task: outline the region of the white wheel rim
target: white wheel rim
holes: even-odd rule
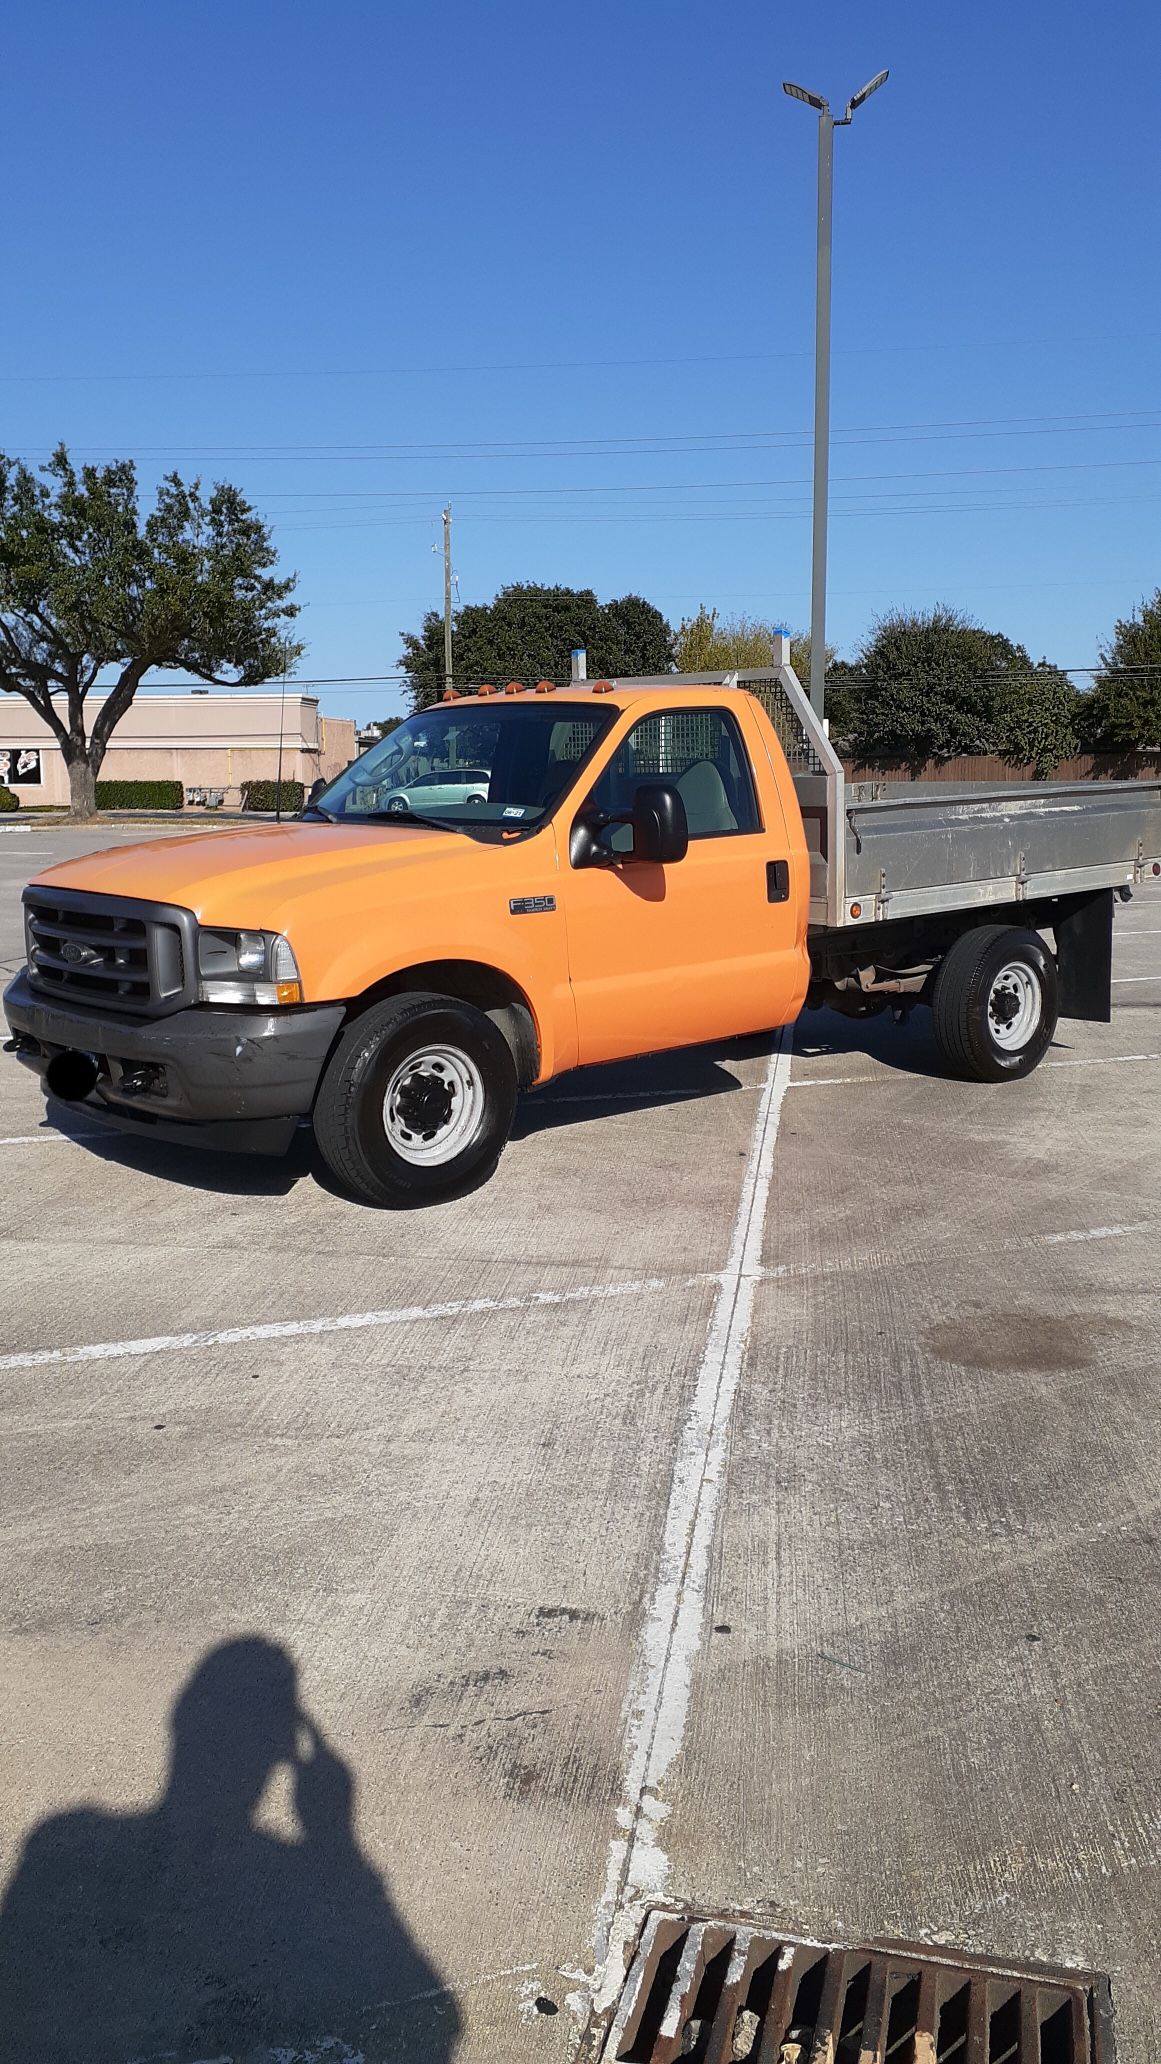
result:
[[[442,1165],[455,1158],[475,1137],[483,1118],[485,1094],[482,1076],[474,1061],[461,1050],[440,1046],[416,1050],[397,1068],[388,1085],[383,1104],[383,1121],[388,1141],[395,1152],[411,1165],[427,1167]]]
[[[1004,965],[994,978],[988,998],[988,1023],[993,1040],[1004,1051],[1020,1051],[1029,1043],[1040,1025],[1042,1014],[1042,1002],[1040,985],[1028,964],[1018,961]]]

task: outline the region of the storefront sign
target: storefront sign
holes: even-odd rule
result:
[[[0,745],[0,786],[42,786],[42,766],[40,749],[28,748],[6,748]]]

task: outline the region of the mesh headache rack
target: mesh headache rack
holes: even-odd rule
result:
[[[798,1939],[754,1921],[707,1919],[654,1910],[648,1917],[599,2057],[606,2064],[859,2064],[1114,2064],[1111,1999],[1107,1980],[1090,1973],[993,1962],[936,1947],[881,1943],[852,1947]]]

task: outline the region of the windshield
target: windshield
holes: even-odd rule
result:
[[[444,705],[414,715],[371,749],[319,794],[314,807],[329,817],[346,821],[418,818],[498,838],[505,833],[533,831],[551,813],[616,713],[613,707],[545,700],[505,701],[493,707]]]

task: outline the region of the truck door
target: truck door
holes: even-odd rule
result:
[[[673,781],[685,802],[690,838],[687,856],[677,864],[574,865],[562,838],[569,965],[582,1065],[774,1027],[795,1015],[802,999],[805,961],[794,897],[788,895],[789,845],[776,794],[769,799],[770,822],[763,828],[754,776],[738,722],[729,709],[691,706],[650,712],[630,728],[582,804],[611,816],[631,810],[638,783],[651,778]],[[599,836],[614,855],[631,850],[630,827],[613,826]]]

